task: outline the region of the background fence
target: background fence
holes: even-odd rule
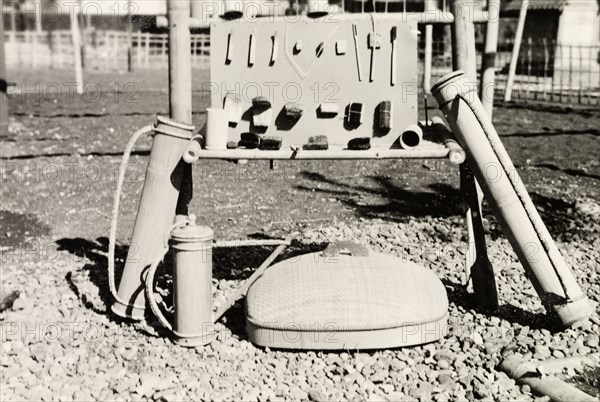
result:
[[[85,69],[110,70],[127,70],[131,64],[131,68],[166,68],[168,64],[168,33],[162,33],[132,32],[130,45],[130,37],[126,31],[98,31],[94,30],[83,33],[83,61]],[[70,30],[48,32],[22,31],[5,32],[5,52],[7,56],[7,67],[58,68],[70,68],[73,64],[73,48]],[[210,42],[208,34],[192,34],[191,38],[192,66],[196,68],[209,68]]]
[[[512,96],[516,100],[536,100],[593,105],[600,105],[600,43],[595,46],[567,46],[544,40],[523,39]],[[133,32],[130,37],[126,31],[89,31],[84,33],[83,51],[85,69],[114,70],[166,68],[168,64],[168,34]],[[4,32],[8,68],[71,68],[73,61],[73,49],[70,31],[37,32],[33,31]],[[210,34],[191,34],[192,68],[209,69],[210,51]],[[433,80],[451,71],[451,51],[448,41],[439,40],[433,42],[432,76]],[[503,96],[513,42],[500,42],[496,59],[497,76],[496,91],[497,96]],[[423,63],[424,43],[420,40],[419,63]],[[478,64],[482,61],[479,53]]]

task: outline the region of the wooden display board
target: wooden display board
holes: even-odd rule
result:
[[[367,137],[371,139],[371,148],[389,149],[407,127],[417,123],[417,95],[418,91],[417,56],[417,26],[414,20],[401,21],[383,16],[358,15],[354,20],[333,15],[315,19],[305,17],[256,19],[250,22],[241,20],[228,21],[224,20],[211,23],[211,75],[210,84],[211,108],[224,108],[226,96],[238,102],[240,121],[229,121],[228,140],[239,142],[242,133],[281,137],[283,148],[304,146],[312,136],[323,135],[327,136],[330,149],[345,149],[352,138]],[[382,128],[380,108],[385,100],[391,103],[390,128]],[[252,100],[259,96],[270,102],[271,109],[257,112]],[[362,112],[359,119],[349,119],[349,111],[359,107],[350,104],[362,104]],[[297,111],[300,104],[302,116],[295,119],[286,115],[286,106]],[[330,109],[336,109],[338,113],[322,113]]]

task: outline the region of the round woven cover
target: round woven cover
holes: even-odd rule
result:
[[[260,345],[273,347],[338,349],[358,347],[365,348],[389,347],[431,342],[445,335],[448,304],[445,288],[437,277],[429,270],[414,263],[403,261],[399,257],[371,252],[367,257],[339,254],[328,258],[320,253],[307,254],[280,262],[269,268],[249,289],[246,302],[246,313],[248,334],[251,341]],[[309,334],[329,334],[320,339]]]

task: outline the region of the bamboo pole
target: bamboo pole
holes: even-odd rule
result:
[[[445,146],[436,145],[434,146],[426,146],[422,145],[414,149],[384,149],[354,150],[340,149],[318,150],[301,150],[285,149],[269,151],[254,149],[202,150],[197,153],[195,160],[208,159],[218,159],[235,160],[239,159],[266,160],[355,160],[378,159],[412,159],[435,158],[445,158],[449,156],[449,149]]]
[[[471,82],[476,83],[477,81],[476,60],[475,33],[473,21],[469,19],[467,11],[466,0],[453,0],[451,4],[451,11],[454,16],[459,16],[459,18],[455,18],[452,24],[452,61],[454,70],[463,70]]]
[[[115,301],[112,307],[113,312],[120,316],[139,320],[144,318],[145,304],[144,284],[142,278],[145,271],[163,252],[164,240],[175,216],[176,208],[181,209],[181,199],[178,203],[184,175],[184,163],[181,158],[193,130],[189,124],[191,120],[191,96],[190,37],[188,22],[190,11],[189,1],[169,0],[167,4],[170,19],[169,42],[169,100],[171,121],[159,120],[159,124],[166,124],[179,132],[179,136],[166,134],[157,128],[155,134],[129,251],[118,292],[119,299],[128,301],[128,304]]]
[[[597,399],[573,386],[551,375],[541,375],[534,364],[526,361],[522,357],[515,355],[511,355],[504,360],[501,364],[501,368],[512,378],[518,383],[524,385],[528,385],[534,391],[540,394],[548,396],[553,401],[567,401],[590,402],[597,402]]]
[[[553,310],[565,326],[572,325],[587,318],[595,309],[595,305],[581,289],[571,268],[564,259],[538,213],[519,175],[478,98],[473,92],[469,79],[459,71],[441,78],[432,88],[432,92],[460,144],[466,151],[477,180],[482,186],[489,204],[503,231],[518,257],[542,302],[548,309]]]
[[[4,19],[0,17],[0,135],[4,136],[8,134],[8,108],[7,87],[6,64],[4,42],[5,44],[4,33]],[[4,10],[4,0],[0,0],[0,10]]]
[[[521,0],[522,2],[521,6],[515,35],[515,39],[513,47],[506,86],[504,97],[504,102],[509,102],[511,99],[512,91],[512,87],[514,83],[518,58],[520,50],[521,43],[523,35],[527,12],[529,0]]]
[[[70,15],[71,23],[71,33],[73,49],[73,59],[75,74],[76,90],[79,95],[83,94],[83,84],[82,67],[81,46],[78,14]]]
[[[490,119],[492,119],[495,88],[495,66],[497,50],[500,14],[500,0],[488,0],[488,8],[489,18],[486,24],[485,37],[484,52],[482,56],[481,71],[480,97],[483,105]]]
[[[442,10],[434,10],[436,11],[409,13],[351,13],[347,14],[339,13],[335,15],[335,21],[360,20],[364,20],[371,21],[371,17],[376,21],[382,20],[393,21],[406,21],[407,19],[416,20],[418,24],[451,24],[454,20],[453,14]],[[197,29],[208,28],[210,24],[210,19],[206,18],[190,18],[190,29]],[[474,11],[468,16],[472,23],[481,23],[487,21],[489,14],[485,11],[472,10]],[[168,26],[168,18],[164,16],[156,16],[156,27],[163,28]],[[289,17],[285,16],[271,16],[269,20],[274,22],[281,21],[289,21]],[[466,13],[462,9],[460,13]]]

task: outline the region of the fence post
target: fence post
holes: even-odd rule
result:
[[[568,94],[568,102],[570,103],[572,102],[571,98],[572,90],[572,63],[573,59],[572,52],[573,45],[568,45],[569,53],[569,70],[568,85],[569,89]]]
[[[562,103],[563,101],[563,77],[564,73],[563,52],[563,48],[562,44],[557,44],[557,49],[560,49],[559,68],[560,72],[559,81],[560,88],[559,89],[559,102]]]
[[[149,32],[146,32],[145,35],[145,63],[144,63],[146,68],[149,68],[149,47],[150,49],[149,43],[150,39]]]
[[[7,135],[8,127],[8,108],[7,87],[6,64],[5,52],[4,23],[3,18],[0,18],[0,107],[0,135]],[[0,0],[0,10],[4,8],[3,0]]]
[[[529,0],[522,0],[520,12],[515,35],[515,39],[510,63],[504,99],[505,102],[509,102],[511,99],[512,90],[512,86],[514,82],[517,64],[524,28],[528,6]]]
[[[482,56],[481,69],[480,100],[491,121],[493,112],[493,106],[495,90],[495,66],[498,43],[498,39],[500,6],[500,0],[488,0],[488,21],[486,22],[484,52]]]
[[[543,78],[543,100],[545,101],[547,100],[546,85],[547,78],[548,62],[549,57],[547,45],[547,40],[545,36],[542,40],[543,44],[544,53],[544,57]]]
[[[83,86],[82,67],[81,48],[79,26],[79,21],[77,16],[73,16],[71,19],[71,28],[73,51],[73,58],[75,73],[75,78],[77,86],[76,89],[78,94],[83,94]]]

